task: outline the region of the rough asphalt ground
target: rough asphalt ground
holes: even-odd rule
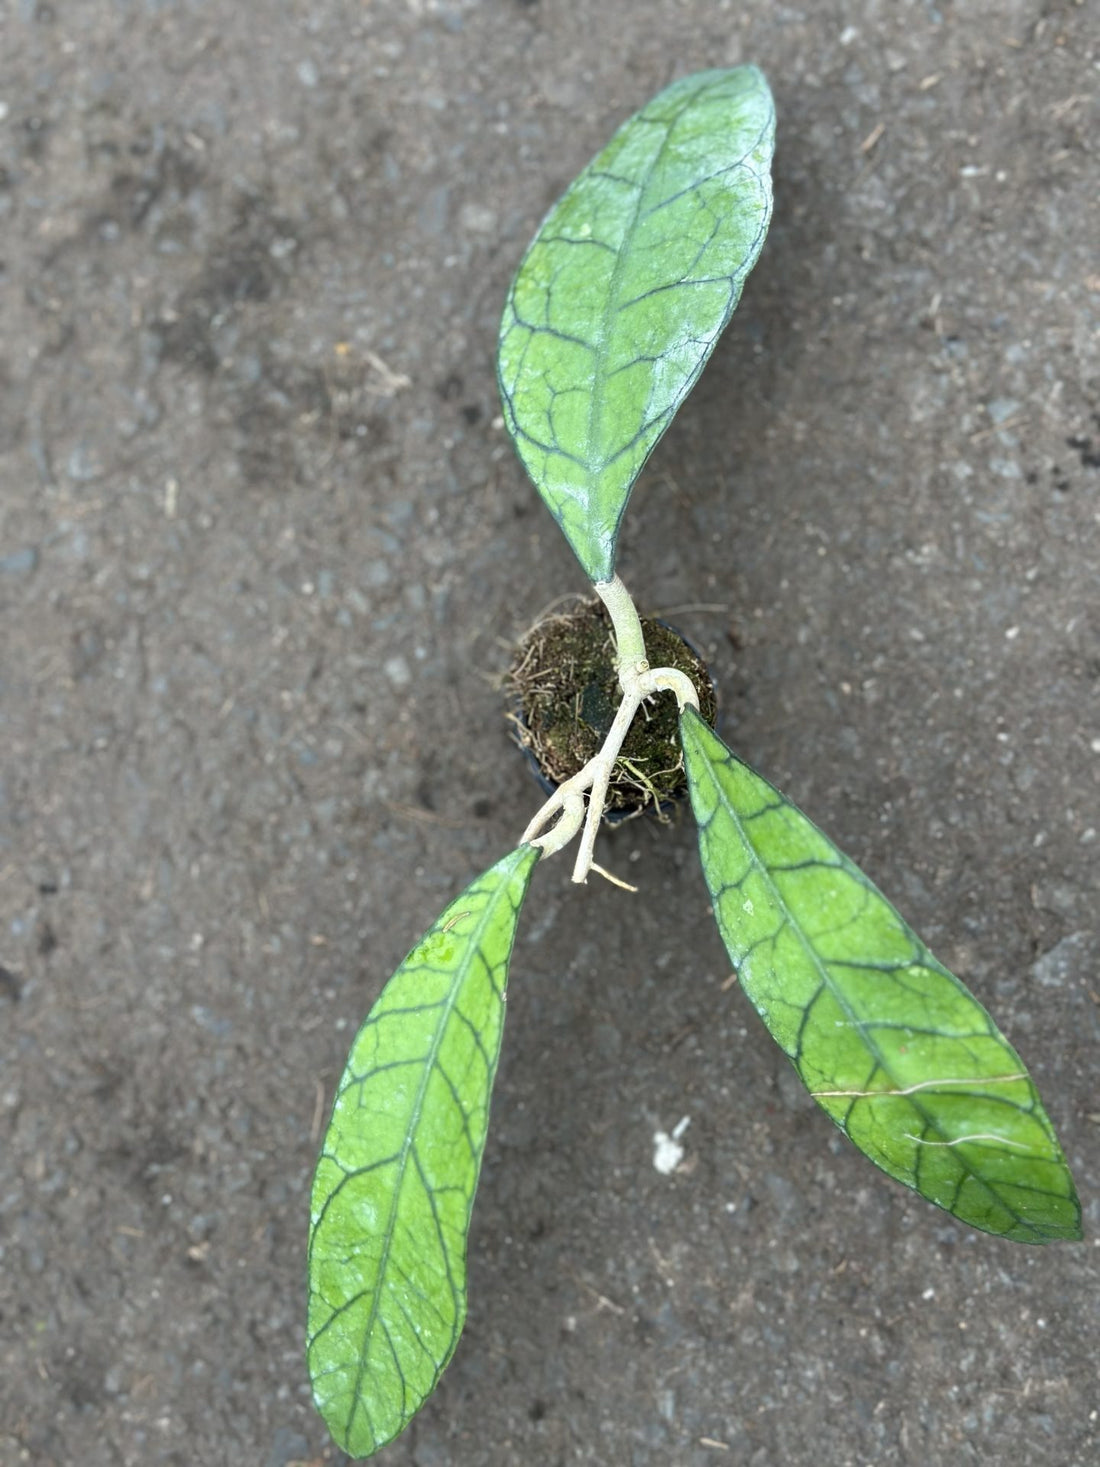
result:
[[[1030,1251],[971,1233],[874,1172],[813,1107],[728,976],[687,827],[628,826],[606,838],[603,859],[643,890],[570,889],[565,856],[538,871],[516,952],[502,1071],[472,1235],[470,1324],[436,1399],[379,1461],[397,1467],[909,1467],[1093,1467],[1100,1458],[1100,971],[1100,227],[1095,13],[1067,0],[800,0],[314,0],[8,0],[0,24],[0,1458],[1,1467],[285,1467],[342,1461],[311,1411],[302,1358],[307,1190],[320,1127],[352,1033],[387,975],[452,894],[515,842],[539,797],[506,740],[496,683],[519,631],[584,580],[501,435],[492,369],[496,326],[508,278],[544,209],[617,124],[676,74],[749,59],[767,69],[780,109],[775,225],[733,327],[634,495],[620,568],[643,605],[668,613],[714,662],[729,739],[847,848],[990,1007],[1035,1073],[1082,1189],[1087,1242]],[[653,1134],[688,1116],[681,1169],[655,1170]]]

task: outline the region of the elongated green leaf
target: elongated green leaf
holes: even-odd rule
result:
[[[502,320],[497,366],[505,420],[521,458],[588,575],[596,582],[612,578],[620,521],[634,481],[704,365],[740,298],[743,282],[761,250],[771,214],[770,167],[774,143],[774,108],[766,80],[755,67],[692,74],[668,87],[618,131],[550,212],[518,269]]]
[[[466,1235],[482,1157],[503,1021],[507,969],[519,912],[539,852],[522,845],[480,877],[445,911],[389,981],[355,1039],[337,1095],[312,1189],[307,1359],[317,1408],[340,1446],[355,1457],[369,1456],[403,1429],[431,1392],[454,1350],[466,1316]]]
[[[939,963],[870,881],[773,787],[741,762],[690,709],[682,718],[681,731],[693,806],[700,829],[700,856],[721,933],[744,990],[818,1103],[874,1163],[974,1228],[1028,1243],[1080,1238],[1080,1210],[1071,1176],[1033,1083],[1018,1056],[974,997]]]

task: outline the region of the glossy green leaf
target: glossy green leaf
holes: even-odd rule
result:
[[[498,373],[506,425],[536,486],[592,580],[612,577],[619,526],[630,491],[647,458],[697,378],[738,302],[744,280],[760,253],[770,218],[774,107],[762,72],[746,66],[691,75],[669,86],[624,125],[554,206],[527,252],[510,290],[501,326]]]
[[[773,787],[736,758],[690,709],[682,718],[681,731],[693,806],[700,829],[700,855],[721,933],[742,986],[815,1099],[873,1163],[971,1226],[1029,1244],[1080,1237],[1080,1210],[1071,1176],[1034,1085],[1018,1056],[974,997],[939,963],[870,881]]]
[[[354,1457],[369,1456],[403,1429],[428,1396],[456,1347],[466,1311],[466,1238],[482,1156],[504,1016],[507,969],[519,912],[539,852],[525,844],[497,863],[450,905],[390,979],[354,1041],[335,1103],[312,1189],[307,1356],[315,1403],[337,1443]]]

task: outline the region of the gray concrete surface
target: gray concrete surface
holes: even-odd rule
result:
[[[659,0],[8,0],[0,19],[0,734],[0,1465],[47,1467],[339,1462],[310,1406],[301,1357],[307,1191],[320,1123],[353,1030],[388,973],[451,894],[516,840],[538,796],[506,742],[495,684],[516,633],[582,578],[499,432],[492,362],[506,281],[543,210],[619,121],[677,73],[751,58],[770,73],[780,112],[775,224],[733,328],[634,496],[620,568],[643,604],[668,612],[713,657],[730,739],[834,835],[991,1007],[1036,1074],[1083,1191],[1087,1242],[1032,1252],[967,1232],[874,1172],[813,1109],[727,975],[687,828],[625,827],[604,851],[645,893],[570,889],[565,857],[538,871],[517,950],[502,1073],[472,1239],[470,1325],[435,1401],[380,1461],[397,1466],[1088,1467],[1100,1460],[1098,1223],[1100,700],[1100,285],[1096,12],[1065,0],[799,2]],[[654,1170],[653,1134],[690,1115],[680,1172]]]

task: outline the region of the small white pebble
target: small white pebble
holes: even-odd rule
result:
[[[683,1159],[686,1150],[680,1143],[680,1139],[690,1123],[690,1118],[684,1116],[670,1134],[658,1129],[653,1136],[654,1151],[653,1162],[654,1168],[663,1175],[671,1175]]]
[[[653,1166],[661,1175],[671,1175],[684,1157],[684,1148],[676,1142],[665,1132],[658,1130],[653,1136],[654,1147]]]

